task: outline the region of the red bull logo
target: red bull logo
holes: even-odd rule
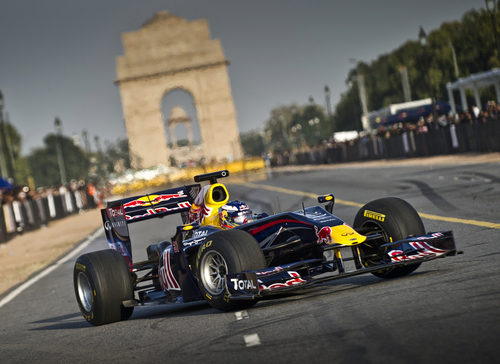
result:
[[[323,243],[328,244],[332,242],[331,234],[332,232],[331,228],[327,226],[323,227],[322,227],[319,231],[317,226],[315,226],[315,231],[316,235],[318,238],[318,244],[322,244]]]
[[[179,193],[171,194],[149,195],[140,197],[137,199],[126,203],[122,206],[126,209],[126,208],[145,207],[155,205],[168,200],[173,199],[186,197],[182,191],[177,192]]]
[[[185,209],[190,208],[191,204],[190,203],[186,201],[187,202],[179,202],[178,201],[177,206],[169,207],[159,207],[152,209],[146,209],[145,213],[141,215],[125,215],[127,221],[141,218],[145,218],[161,213],[167,213],[181,209]],[[139,210],[140,214],[141,210]]]
[[[286,282],[280,283],[276,283],[272,284],[269,286],[264,285],[261,280],[258,280],[259,284],[259,290],[270,290],[288,287],[303,284],[308,282],[300,277],[299,273],[298,273],[294,271],[288,271],[289,276],[293,278],[285,281]]]

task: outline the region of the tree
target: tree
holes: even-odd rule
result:
[[[265,152],[265,140],[263,135],[259,131],[254,130],[243,133],[241,133],[240,136],[241,143],[245,156],[262,156]]]
[[[27,157],[23,157],[19,156],[19,157],[15,159],[15,183],[18,185],[29,185],[30,183],[30,178],[32,174],[31,171]]]
[[[323,140],[328,140],[333,131],[333,125],[327,117],[323,107],[316,104],[309,104],[303,108],[301,113],[300,113],[298,122],[300,123],[303,135],[304,141],[308,146],[313,146],[319,144]]]
[[[361,110],[360,101],[358,95],[358,89],[356,83],[352,87],[342,94],[340,100],[336,106],[333,116],[333,131],[361,130]]]
[[[270,117],[266,123],[265,130],[266,138],[268,138],[270,149],[275,152],[281,152],[290,149],[291,143],[289,132],[293,120],[298,112],[299,107],[295,104],[287,106],[282,106],[272,109]]]
[[[13,177],[16,183],[23,183],[26,179],[19,180],[19,177],[23,177],[23,174],[17,175],[18,166],[21,156],[22,138],[16,128],[11,124],[7,121],[3,121],[1,125],[2,127],[0,131],[1,141],[0,146],[1,144],[0,152],[4,159],[5,163],[6,171],[8,176],[1,176],[4,177]]]
[[[129,151],[129,145],[127,139],[120,139],[115,142],[107,145],[106,150],[102,159],[103,159],[104,168],[107,173],[115,173],[113,172],[121,173],[125,170],[131,168],[131,163]]]
[[[404,102],[399,67],[403,65],[407,68],[413,99],[421,99],[431,97],[440,100],[448,100],[446,84],[457,79],[454,65],[453,52],[455,52],[460,77],[489,70],[500,65],[496,52],[489,13],[484,10],[472,10],[464,14],[461,21],[456,21],[443,23],[439,28],[428,33],[427,40],[427,45],[423,46],[416,40],[407,41],[398,48],[387,54],[383,54],[369,64],[360,62],[349,73],[347,77],[349,88],[342,96],[334,111],[334,124],[336,130],[347,130],[360,129],[361,112],[356,80],[357,73],[362,73],[365,77],[365,83],[369,110],[378,110],[391,104]],[[490,87],[481,91],[481,97],[495,99],[494,89]],[[500,25],[500,11],[497,11],[497,25]],[[417,28],[414,35],[417,37]]]
[[[272,109],[270,117],[266,123],[265,129],[265,133],[269,149],[274,152],[281,152],[304,146],[313,146],[318,144],[322,140],[327,140],[330,136],[333,130],[333,118],[328,118],[323,107],[314,103],[301,106],[294,103],[293,104]]]
[[[49,134],[44,139],[45,147],[33,150],[28,157],[28,163],[33,175],[33,177],[37,186],[48,186],[59,185],[61,181],[57,156],[57,147],[58,140],[60,140],[66,174],[68,181],[72,179],[86,179],[89,171],[90,163],[89,159],[85,152],[79,147],[74,145],[73,140],[65,136],[58,136],[54,134]]]

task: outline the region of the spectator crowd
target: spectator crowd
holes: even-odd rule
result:
[[[401,122],[388,125],[379,125],[370,133],[359,133],[358,138],[346,141],[335,141],[333,136],[322,144],[314,147],[305,147],[272,155],[271,165],[275,166],[295,164],[308,164],[337,163],[368,160],[419,157],[471,152],[480,153],[496,152],[500,151],[500,105],[491,100],[485,109],[473,108],[471,112],[467,111],[451,115],[440,115],[430,114],[414,122]]]
[[[368,160],[419,157],[472,152],[479,153],[496,152],[500,151],[500,104],[490,101],[484,110],[473,106],[472,110],[451,115],[441,115],[431,114],[414,122],[401,122],[388,125],[379,125],[370,133],[361,132],[357,138],[345,141],[336,141],[333,136],[327,141],[314,147],[304,147],[272,155],[270,162],[271,166],[298,164],[314,164],[337,163]],[[54,187],[31,189],[27,186],[0,188],[0,243],[6,242],[17,234],[45,227],[49,222],[74,214],[81,213],[87,209],[102,207],[107,193],[104,189],[98,189],[92,182],[72,181],[67,185]]]
[[[49,222],[55,220],[74,214],[81,213],[87,209],[93,209],[102,205],[104,196],[102,191],[98,190],[94,184],[90,183],[72,181],[66,186],[62,186],[46,188],[41,188],[33,190],[26,186],[0,189],[0,243],[6,242],[16,235],[24,232],[46,227]]]

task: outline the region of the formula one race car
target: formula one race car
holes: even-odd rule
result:
[[[85,319],[96,326],[129,318],[135,306],[156,302],[186,302],[205,299],[212,307],[226,311],[250,307],[262,297],[304,287],[321,282],[370,272],[380,278],[401,277],[412,272],[424,261],[457,254],[452,231],[426,233],[422,221],[413,207],[399,198],[383,198],[367,203],[355,216],[353,228],[332,214],[335,199],[332,194],[318,196],[318,202],[325,206],[304,207],[296,212],[285,212],[269,216],[265,214],[254,215],[243,202],[230,202],[227,188],[216,179],[228,176],[229,172],[226,170],[195,176],[196,183],[140,196],[109,202],[101,212],[106,236],[111,249],[82,254],[76,261],[74,268],[74,285],[77,302]],[[148,261],[134,262],[128,225],[142,220],[180,213],[183,222],[170,240],[147,246]],[[201,187],[203,181],[210,182]]]

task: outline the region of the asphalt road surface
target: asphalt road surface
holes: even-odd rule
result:
[[[229,186],[232,197],[247,201],[255,211],[277,212],[314,204],[311,194],[334,193],[338,200],[334,213],[351,224],[360,203],[384,196],[396,196],[406,199],[424,216],[424,223],[428,231],[453,229],[458,247],[465,254],[424,263],[415,273],[401,279],[383,280],[371,275],[364,275],[331,282],[288,295],[262,301],[247,311],[222,313],[203,303],[160,305],[136,308],[130,320],[98,327],[89,326],[80,314],[74,296],[72,281],[73,258],[61,263],[48,274],[0,309],[0,362],[125,362],[284,363],[313,362],[346,363],[464,363],[497,362],[500,333],[500,233],[500,164],[484,164],[467,166],[356,168],[275,174],[265,181]],[[155,226],[147,222],[136,224],[132,233],[136,240],[134,247],[137,259],[144,258],[147,244],[170,237],[176,221],[158,219]],[[107,248],[102,233],[83,252]]]

